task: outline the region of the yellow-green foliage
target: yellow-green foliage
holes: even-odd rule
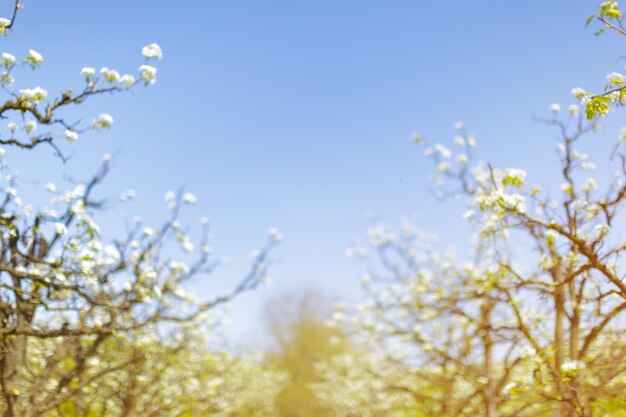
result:
[[[268,356],[268,362],[288,374],[288,382],[278,394],[276,398],[277,415],[287,417],[319,417],[335,415],[333,411],[325,408],[311,388],[311,384],[317,382],[319,378],[315,365],[326,361],[350,349],[345,336],[340,330],[325,325],[325,316],[328,312],[328,302],[316,293],[310,292],[299,297],[295,303],[286,297],[271,303],[271,307],[267,313],[269,325],[277,346]]]

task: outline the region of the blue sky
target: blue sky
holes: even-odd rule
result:
[[[344,255],[351,238],[363,236],[369,223],[364,214],[369,209],[386,221],[397,224],[406,213],[414,213],[420,227],[439,233],[442,241],[463,245],[469,232],[460,216],[463,204],[436,201],[428,191],[431,166],[409,138],[415,130],[435,140],[448,141],[454,136],[453,123],[461,119],[478,138],[480,156],[500,166],[527,167],[531,181],[538,181],[555,172],[554,132],[532,122],[532,115],[546,115],[552,101],[567,105],[571,87],[599,87],[607,73],[624,69],[616,36],[593,37],[593,30],[584,30],[584,20],[596,9],[594,1],[364,1],[239,1],[69,0],[50,2],[25,1],[28,10],[21,14],[13,36],[0,40],[3,50],[22,56],[31,47],[47,58],[42,72],[22,78],[54,92],[80,83],[79,71],[85,65],[132,71],[141,63],[140,47],[156,40],[164,49],[156,86],[130,95],[97,98],[81,108],[81,115],[113,114],[116,126],[109,132],[80,138],[74,159],[64,166],[45,149],[28,156],[10,149],[9,157],[27,178],[58,180],[57,171],[86,177],[105,152],[121,152],[104,191],[114,195],[130,187],[138,190],[138,200],[120,209],[120,215],[142,214],[148,222],[163,218],[162,197],[167,190],[184,186],[198,196],[198,204],[187,212],[191,222],[206,213],[212,221],[217,253],[234,257],[233,264],[216,276],[195,284],[200,295],[226,287],[247,270],[249,251],[263,243],[269,226],[278,226],[287,238],[275,252],[271,286],[243,297],[233,304],[233,340],[252,342],[263,334],[262,305],[276,294],[312,287],[348,300],[357,298],[360,267]],[[608,127],[605,136],[614,139],[617,127]]]

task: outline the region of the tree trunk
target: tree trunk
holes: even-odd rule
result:
[[[497,396],[494,370],[493,347],[493,342],[491,333],[492,329],[491,324],[491,316],[494,306],[492,301],[486,301],[482,308],[482,339],[484,350],[484,375],[487,380],[487,384],[485,388],[485,417],[497,417],[498,413],[497,402]]]
[[[25,365],[25,356],[27,337],[20,334],[20,336],[5,337],[2,341],[2,346],[3,354],[0,363],[0,382],[2,386],[2,393],[6,403],[6,408],[3,415],[5,417],[26,417],[19,414],[17,407],[17,402],[21,393],[22,385],[21,383],[22,377],[21,373]]]

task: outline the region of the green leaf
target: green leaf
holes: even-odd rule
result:
[[[591,14],[593,15],[590,15],[587,19],[585,23],[585,28],[589,26],[589,25],[593,20],[595,18],[595,14]]]
[[[612,18],[618,19],[622,17],[621,11],[618,9],[609,9],[611,10],[607,10],[606,15]]]

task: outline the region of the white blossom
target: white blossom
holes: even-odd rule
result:
[[[185,193],[183,196],[183,202],[187,204],[194,204],[197,202],[197,198],[194,194],[190,193]]]
[[[10,53],[4,52],[2,54],[2,61],[6,64],[7,64],[11,65],[15,63],[16,59],[16,57]]]
[[[444,161],[437,164],[436,169],[441,172],[445,172],[449,170],[450,168],[450,163]]]
[[[561,191],[562,189],[563,193],[570,195],[573,194],[574,190],[574,188],[572,184],[568,183],[563,183],[561,186]]]
[[[134,84],[135,80],[135,77],[131,75],[127,74],[126,74],[122,76],[119,81],[125,85],[127,87],[129,87]]]
[[[63,235],[67,234],[68,231],[66,225],[62,223],[55,223],[55,229],[57,234],[59,235]]]
[[[522,185],[524,181],[527,174],[525,170],[521,169],[516,169],[512,168],[506,170],[504,175],[503,182],[505,184],[510,184],[518,187]]]
[[[574,373],[577,371],[585,368],[585,364],[583,362],[575,360],[568,360],[563,362],[561,366],[561,370],[566,373]]]
[[[175,192],[170,190],[171,191],[167,191],[164,196],[164,200],[167,202],[171,202],[175,200],[176,196]]]
[[[601,238],[607,235],[610,231],[610,226],[609,226],[605,224],[599,224],[594,227],[593,234],[597,236],[597,238]]]
[[[21,99],[38,103],[42,100],[47,100],[48,92],[40,87],[36,87],[32,89],[23,89],[19,90],[20,96]]]
[[[169,265],[170,269],[174,272],[185,274],[189,272],[189,268],[184,262],[176,261],[171,261]]]
[[[583,184],[582,190],[587,193],[591,192],[597,189],[597,184],[596,180],[592,178],[588,178]]]
[[[268,234],[269,232],[270,239],[274,242],[278,242],[282,241],[283,237],[282,233],[280,232],[278,228],[273,227],[271,228],[270,228]]]
[[[583,98],[584,97],[586,93],[585,90],[579,87],[578,87],[571,89],[571,94],[574,98],[579,99]]]
[[[614,72],[607,75],[607,80],[610,85],[620,85],[624,83],[624,75],[621,74],[616,72]]]
[[[28,61],[34,64],[39,64],[43,63],[44,59],[42,55],[38,52],[32,49],[29,49],[29,54],[26,58]]]
[[[186,240],[182,242],[182,247],[185,252],[190,253],[194,250],[194,246],[193,243],[188,240]]]
[[[92,126],[94,130],[98,130],[104,128],[110,128],[114,121],[113,117],[106,113],[101,113],[98,118],[92,122]]]
[[[160,46],[156,43],[152,43],[148,45],[147,45],[142,48],[142,54],[145,58],[149,59],[153,59],[153,58],[158,60],[162,59],[162,50]]]
[[[72,142],[78,139],[79,136],[77,132],[70,129],[67,129],[65,132],[66,137],[69,142]]]
[[[29,134],[37,129],[37,123],[33,120],[29,120],[25,122],[25,127],[27,134]]]
[[[119,80],[120,76],[119,72],[115,70],[105,67],[100,70],[100,72],[104,77],[105,79],[111,83],[113,83]]]
[[[156,78],[157,70],[154,66],[144,64],[139,67],[140,76],[142,80],[143,80],[147,83],[153,84],[156,82]]]
[[[448,149],[444,146],[440,144],[436,144],[434,148],[435,148],[435,151],[439,153],[443,158],[447,158],[446,159],[451,157],[451,153],[449,149]]]
[[[80,73],[80,74],[85,76],[86,78],[90,78],[94,76],[96,72],[95,68],[91,67],[83,67]]]

